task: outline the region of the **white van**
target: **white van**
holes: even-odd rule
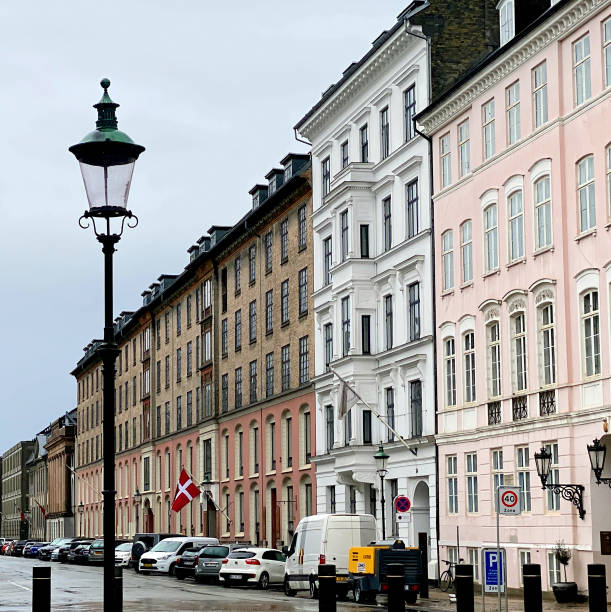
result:
[[[167,573],[171,576],[174,575],[174,569],[177,558],[186,550],[190,548],[202,547],[208,545],[219,545],[218,538],[202,537],[190,537],[182,536],[180,537],[172,537],[166,538],[160,541],[150,550],[146,552],[140,557],[139,564],[139,571],[144,574],[151,572]]]
[[[348,590],[348,566],[349,548],[357,546],[365,546],[376,539],[376,522],[372,514],[320,514],[303,518],[298,525],[289,548],[285,547],[283,551],[287,557],[285,569],[284,591],[287,596],[294,596],[298,590],[309,590],[312,598],[316,598],[318,591],[318,565],[326,563],[336,565],[337,585],[337,592],[340,597],[345,596]],[[345,589],[340,585],[346,583]]]

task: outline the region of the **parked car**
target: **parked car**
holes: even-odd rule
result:
[[[80,544],[70,550],[67,555],[67,562],[74,563],[87,563],[89,559],[89,550],[92,544]]]
[[[68,537],[60,537],[55,539],[45,546],[41,547],[38,552],[38,558],[42,560],[51,560],[51,553],[62,545],[72,541],[78,538]]]
[[[89,551],[89,563],[103,563],[104,559],[104,539],[95,539],[91,544]],[[115,546],[126,542],[126,540],[120,539],[115,539]]]
[[[301,519],[293,536],[290,547],[284,547],[283,551],[286,556],[286,572],[284,580],[284,591],[287,596],[294,596],[298,590],[309,590],[312,598],[316,597],[318,592],[318,565],[328,563],[336,565],[337,595],[345,598],[349,588],[349,548],[365,546],[376,539],[376,527],[375,518],[369,514],[318,514]]]
[[[38,558],[38,552],[41,547],[46,546],[49,542],[33,542],[30,544],[25,546],[23,552],[23,556],[29,558]]]
[[[115,551],[115,565],[117,566],[128,567],[132,552],[133,542],[124,542],[116,546]]]
[[[171,576],[174,574],[174,570],[177,558],[186,550],[197,546],[202,547],[207,544],[218,544],[218,539],[205,537],[190,537],[182,536],[180,537],[173,537],[162,540],[149,551],[142,555],[139,562],[139,570],[143,573],[157,572],[162,573],[166,573]]]
[[[1,548],[0,549],[0,554],[4,555],[8,555],[8,551],[13,541],[11,540],[5,540]]]
[[[91,544],[92,539],[76,539],[64,544],[54,551],[53,552],[51,558],[52,561],[66,562],[68,554],[71,550],[82,544]]]
[[[134,538],[131,557],[128,563],[128,567],[133,567],[137,573],[139,570],[139,560],[143,553],[152,549],[159,541],[172,537],[182,537],[182,534],[160,533],[137,533]]]
[[[285,557],[283,553],[275,549],[263,548],[249,548],[247,549],[237,549],[231,552],[226,559],[222,559],[222,566],[219,573],[219,578],[224,587],[229,587],[235,584],[251,584],[265,590],[272,584],[283,584],[285,572]]]
[[[32,541],[24,540],[18,540],[13,543],[11,550],[11,556],[22,556],[23,554],[23,550],[26,545],[27,544],[31,542]]]
[[[196,557],[197,561],[195,565],[194,577],[197,582],[202,582],[209,581],[218,582],[219,572],[222,566],[222,561],[234,550],[238,548],[249,548],[249,544],[232,543],[230,544],[208,545],[202,549]]]

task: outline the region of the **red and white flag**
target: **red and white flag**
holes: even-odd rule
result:
[[[193,500],[196,496],[200,495],[200,489],[192,480],[184,468],[183,468],[180,475],[178,484],[176,488],[175,497],[171,507],[173,511],[178,512],[185,506]]]
[[[43,516],[44,519],[46,519],[46,511],[44,507],[35,499],[36,500],[34,500],[39,507]]]

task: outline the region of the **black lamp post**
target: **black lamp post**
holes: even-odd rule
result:
[[[547,483],[551,468],[552,453],[543,446],[540,451],[534,455],[538,475],[541,481],[543,489],[550,489],[556,494],[561,495],[563,499],[574,504],[578,510],[580,518],[584,520],[586,512],[583,506],[583,498],[584,486],[579,484],[569,484]]]
[[[113,277],[112,256],[123,232],[126,219],[129,227],[137,226],[137,218],[126,206],[135,162],[144,149],[119,130],[115,112],[119,105],[113,102],[107,92],[110,82],[107,78],[100,83],[104,91],[101,101],[94,105],[98,113],[95,130],[86,135],[81,142],[69,148],[79,162],[90,208],[79,218],[79,226],[88,228],[90,219],[97,239],[101,243],[104,256],[104,338],[100,350],[103,366],[103,452],[104,464],[103,519],[104,548],[107,552],[115,550],[115,451],[114,428],[115,394],[115,362],[118,351],[115,341],[113,322]],[[104,612],[120,612],[122,597],[115,597],[113,588],[114,578],[114,555],[106,554],[104,558]]]
[[[386,540],[385,513],[384,479],[387,473],[386,465],[389,455],[385,453],[382,443],[380,444],[378,450],[375,454],[374,457],[376,464],[376,470],[381,482],[381,508],[382,530],[382,539]]]
[[[80,524],[79,535],[81,536],[85,535],[83,533],[83,520],[84,506],[82,500],[78,506],[78,510],[80,518]]]
[[[139,531],[139,506],[142,496],[137,487],[133,496],[135,507],[135,515],[136,521],[135,532],[138,533]]]
[[[592,445],[587,445],[588,452],[592,470],[595,475],[597,485],[606,484],[611,487],[611,477],[601,477],[604,467],[606,455],[606,446],[600,443],[600,439],[594,439]]]

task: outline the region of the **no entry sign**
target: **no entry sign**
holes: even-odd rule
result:
[[[411,507],[411,503],[410,499],[406,496],[400,495],[395,498],[394,502],[395,510],[399,513],[405,513],[409,511]]]
[[[520,515],[521,511],[520,494],[521,492],[519,487],[509,486],[500,486],[498,489],[498,497],[497,506],[499,514],[510,515]]]

